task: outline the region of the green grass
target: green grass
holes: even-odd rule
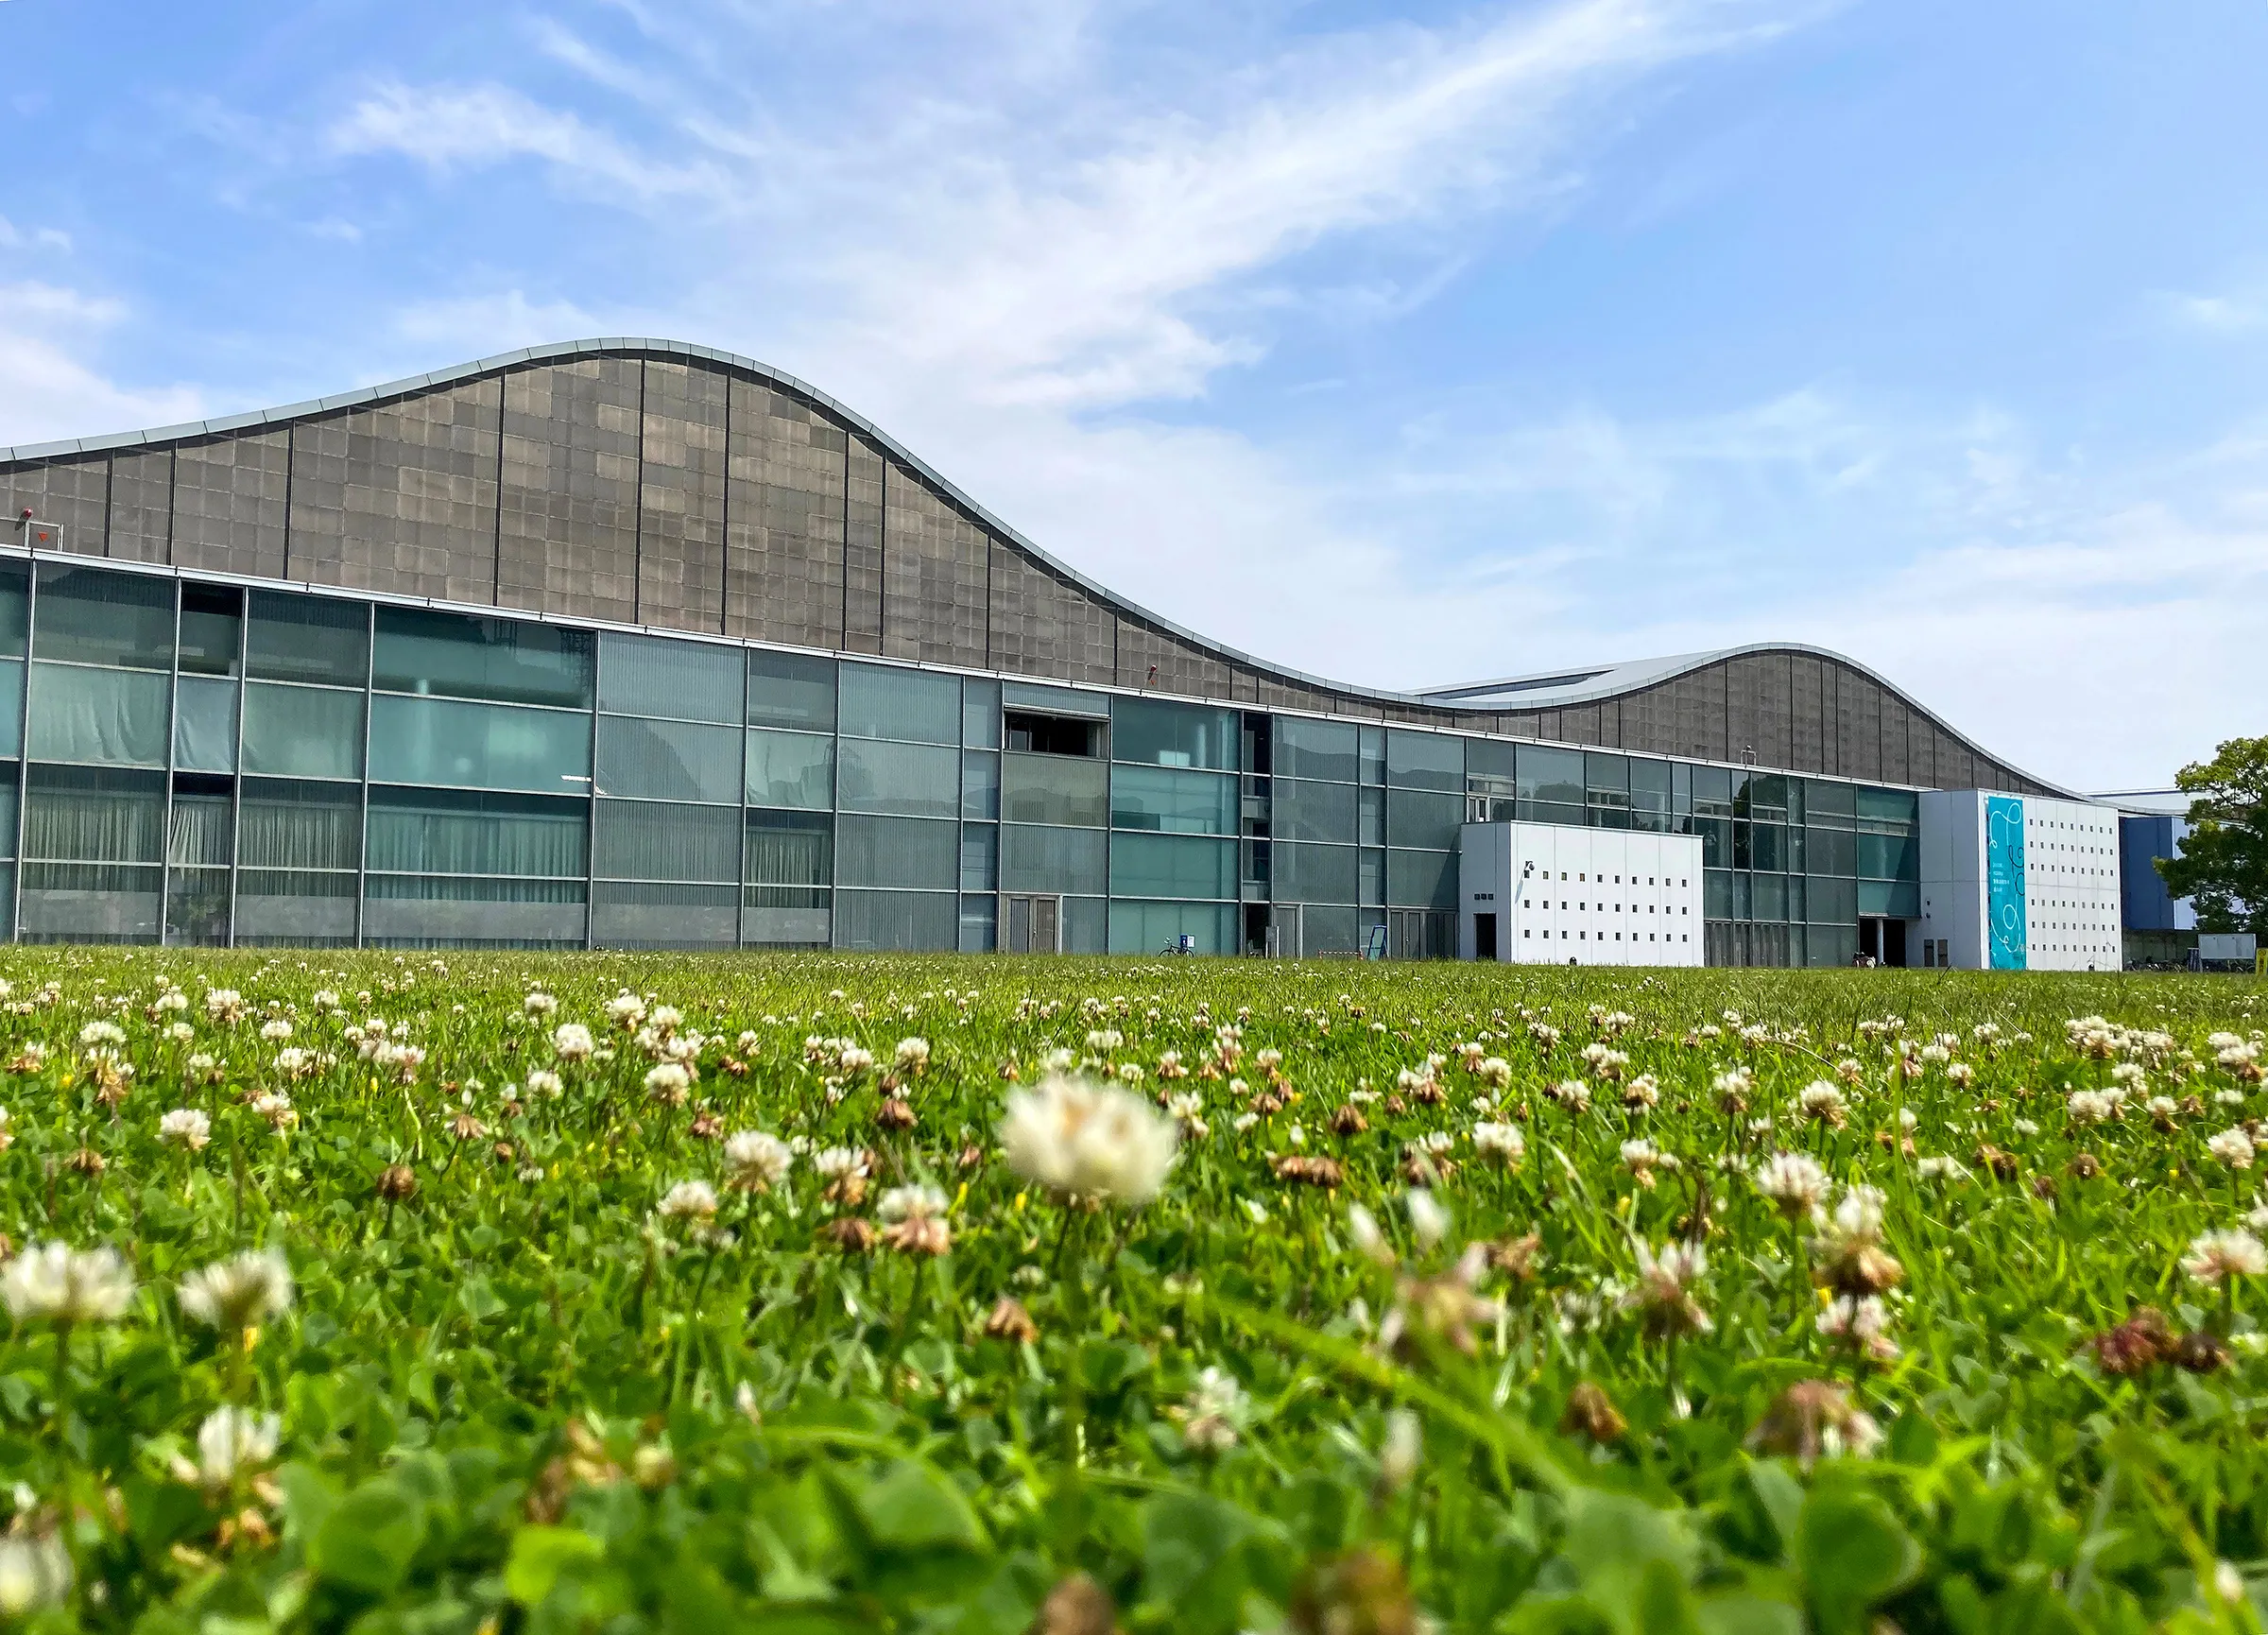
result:
[[[58,1328],[21,1267],[0,1375],[0,1464],[17,1516],[0,1549],[0,1604],[43,1626],[151,1630],[1127,1629],[1654,1629],[2004,1630],[2259,1627],[2246,1583],[2268,1569],[2266,1278],[2199,1283],[2180,1265],[2199,1233],[2244,1227],[2259,1170],[2232,1171],[2207,1140],[2262,1112],[2261,1086],[2208,1036],[2260,1037],[2268,988],[2245,979],[1865,972],[1619,973],[1555,969],[1188,961],[11,951],[0,1031],[0,1226],[12,1244],[115,1248],[136,1283],[123,1312]],[[1195,1093],[1202,1104],[1160,1195],[1140,1207],[1066,1203],[1011,1168],[995,1135],[1007,1093],[1040,1081],[1055,1050],[1143,1099]],[[1775,1211],[1749,1173],[1780,1150],[1884,1196],[1872,1260]],[[297,1298],[244,1333],[198,1320],[178,1296],[190,1273],[261,1247],[285,1256]],[[647,1089],[654,1058],[604,1007],[627,990],[703,1037],[683,1106]],[[799,1148],[784,1181],[764,1192],[726,1186],[723,1137],[755,1129]],[[885,1196],[916,1185],[946,1195],[947,1253],[893,1246]],[[1882,1347],[1827,1332],[1835,1279],[1883,1289]],[[1645,1300],[1641,1257],[1697,1244],[1707,1264],[1673,1299]],[[827,1196],[813,1156],[840,1145],[870,1156],[864,1197]],[[233,1404],[256,1435],[232,1469],[198,1445],[212,1414]],[[2089,1342],[2148,1305],[2162,1315],[2112,1372]],[[2116,1084],[2138,1070],[2118,1117],[2081,1124],[2068,1097]],[[372,1059],[347,1030],[374,1016],[421,1060]],[[1844,1424],[1867,1450],[1801,1457],[1799,1431]],[[160,1140],[160,1118],[184,1108],[211,1120],[201,1150]],[[657,1213],[686,1180],[717,1188],[713,1218]],[[558,1024],[588,1025],[608,1059],[558,1060]],[[1518,1127],[1516,1167],[1475,1148],[1477,1122]],[[1419,1238],[1407,1200],[1419,1185],[1449,1215],[1438,1241]],[[854,1040],[875,1065],[844,1075],[806,1038]],[[1816,1080],[1839,1084],[1841,1123],[1794,1110]],[[2117,1024],[2090,1052],[2065,1024],[2092,1015]],[[905,1038],[932,1047],[920,1074],[892,1072]],[[1352,1207],[1376,1218],[1386,1248],[1363,1253]],[[1643,1185],[1624,1144],[1663,1155]],[[242,995],[235,1021],[208,1008],[211,989]]]

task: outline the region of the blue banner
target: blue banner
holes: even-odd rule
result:
[[[1992,795],[1985,804],[1985,856],[1988,966],[1996,970],[2026,970],[2028,944],[2024,813],[2021,799]]]

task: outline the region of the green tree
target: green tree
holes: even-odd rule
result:
[[[2192,797],[2189,814],[2191,831],[2176,857],[2156,859],[2156,866],[2173,893],[2193,900],[2201,928],[2212,931],[2253,931],[2268,938],[2268,736],[2232,739],[2220,745],[2212,761],[2184,766],[2176,776],[2176,787]]]

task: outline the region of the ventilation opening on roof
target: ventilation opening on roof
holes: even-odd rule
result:
[[[1504,695],[1538,691],[1577,684],[1608,673],[1607,669],[1602,668],[1517,680],[1431,692],[1421,696],[1432,699],[1450,700],[1483,697],[1493,697]]]

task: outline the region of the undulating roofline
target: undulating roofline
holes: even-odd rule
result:
[[[2070,793],[1994,755],[1864,663],[1831,650],[1796,643],[1760,643],[1666,658],[1544,672],[1405,693],[1332,680],[1244,652],[1134,603],[1072,567],[992,512],[882,428],[812,385],[748,357],[690,343],[644,337],[603,337],[524,348],[431,372],[295,404],[135,432],[0,449],[0,470],[205,441],[233,434],[271,431],[356,408],[372,406],[522,370],[596,357],[627,357],[710,365],[748,377],[819,408],[912,471],[974,522],[1107,608],[1213,657],[1328,694],[1381,705],[1458,716],[1578,708],[1619,699],[1713,665],[1754,655],[1793,654],[1823,660],[1863,675],[1976,758],[2059,796]]]

